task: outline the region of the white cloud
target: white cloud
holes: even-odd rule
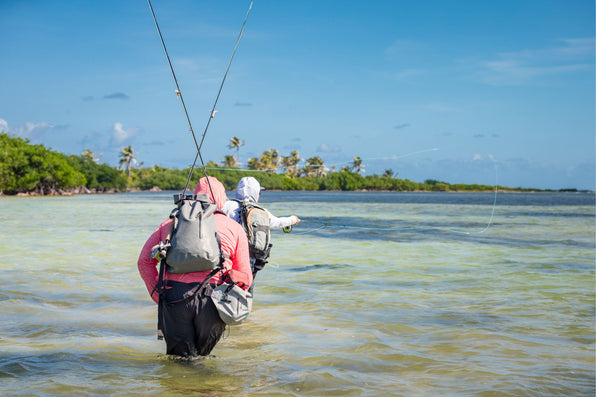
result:
[[[54,126],[46,122],[35,123],[31,122],[26,122],[25,125],[14,127],[9,127],[8,123],[4,119],[0,119],[0,131],[9,132],[22,138],[27,138],[34,144],[41,143],[43,136],[46,132],[54,127]]]
[[[111,145],[121,145],[130,141],[139,134],[139,130],[135,128],[124,129],[122,123],[116,122],[113,127],[111,131]]]
[[[327,153],[332,152],[334,153],[341,152],[342,148],[338,145],[330,146],[325,143],[323,143],[317,148],[317,152],[322,152]]]

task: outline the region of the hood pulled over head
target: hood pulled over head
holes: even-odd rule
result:
[[[261,188],[260,183],[253,177],[244,177],[240,179],[237,185],[236,192],[236,198],[241,200],[248,199],[248,200],[256,203],[259,200],[260,192],[263,188]]]
[[[194,190],[194,194],[207,194],[212,202],[216,204],[218,209],[222,209],[227,199],[225,188],[221,182],[217,178],[213,177],[204,177],[199,180]]]

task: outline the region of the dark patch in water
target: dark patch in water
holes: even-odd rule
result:
[[[506,214],[511,217],[524,216],[540,218],[544,217],[549,218],[596,218],[596,213],[583,213],[579,212],[567,213],[556,212],[538,211],[511,211]]]
[[[325,203],[334,202],[367,203],[408,203],[432,205],[441,204],[465,205],[467,204],[492,206],[494,202],[495,192],[371,192],[358,192],[312,191],[296,193],[292,191],[266,191],[262,196],[260,202],[265,205],[270,202],[321,202]],[[496,200],[498,206],[504,205],[511,206],[572,206],[583,205],[592,206],[596,205],[596,195],[592,192],[579,192],[575,193],[555,192],[527,193],[511,193],[498,191]]]
[[[326,269],[333,270],[343,268],[348,266],[350,265],[338,264],[313,264],[315,265],[311,265],[302,267],[289,268],[288,271],[299,272],[303,272],[320,269]]]
[[[491,235],[491,229],[514,226],[499,222],[492,222],[487,230],[487,223],[458,222],[454,221],[447,223],[428,221],[421,222],[373,220],[368,220],[358,217],[329,217],[325,218],[303,217],[301,223],[291,231],[297,235],[306,234],[328,239],[346,239],[368,241],[416,242],[433,240],[470,242],[498,246],[540,247],[545,246],[556,246],[586,248],[594,248],[594,242],[586,242],[567,239],[558,241],[498,237]]]

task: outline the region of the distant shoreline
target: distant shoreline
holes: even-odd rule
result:
[[[63,197],[79,195],[98,194],[113,194],[143,192],[153,192],[170,191],[168,190],[163,190],[157,187],[145,190],[139,189],[128,189],[124,190],[112,189],[91,189],[84,187],[78,187],[69,189],[53,189],[43,193],[34,191],[28,192],[21,192],[14,194],[6,194],[0,191],[0,197]],[[424,190],[382,190],[358,189],[347,192],[386,193],[392,192],[409,193],[419,193],[423,192],[432,193],[492,193],[495,191],[479,190],[450,190],[446,191]],[[497,193],[596,193],[596,191],[589,190],[569,189],[550,190],[542,189],[520,189],[502,188],[497,190]],[[292,190],[268,189],[268,191],[285,191],[289,192],[294,191],[311,191],[309,190]],[[326,191],[331,192],[339,192],[343,190],[311,190],[313,191],[322,192]]]

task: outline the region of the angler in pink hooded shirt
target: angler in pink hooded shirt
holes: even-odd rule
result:
[[[210,298],[213,287],[222,283],[222,272],[218,272],[209,282],[193,299],[182,304],[164,304],[160,309],[164,312],[159,326],[165,336],[168,354],[184,356],[208,355],[219,340],[225,329],[225,323],[220,319],[216,309]],[[239,224],[222,213],[216,212],[214,216],[217,230],[221,240],[221,248],[225,258],[223,265],[226,272],[232,270],[234,281],[241,282],[248,288],[252,283],[252,273],[250,265],[248,243],[245,232]],[[157,228],[145,243],[138,260],[138,270],[153,300],[159,304],[159,294],[154,289],[158,281],[158,260],[150,257],[151,249],[161,241],[165,241],[170,230],[172,220],[168,219]],[[185,297],[184,293],[189,291],[208,276],[210,271],[203,271],[179,274],[165,272],[166,288],[166,302],[171,302]],[[215,177],[209,177],[211,189],[206,178],[201,178],[195,189],[195,194],[206,193],[221,211],[227,199],[224,186]]]

